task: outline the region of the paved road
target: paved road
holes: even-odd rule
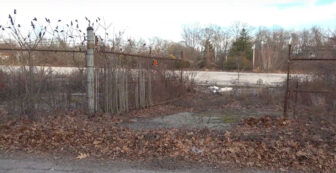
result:
[[[154,161],[154,162],[139,164],[141,163],[134,163],[111,161],[84,160],[62,159],[51,159],[47,157],[43,157],[29,156],[28,155],[16,157],[5,157],[0,154],[0,173],[204,173],[208,173],[231,172],[236,173],[241,172],[245,173],[249,172],[254,173],[266,173],[266,171],[262,171],[253,169],[249,169],[229,170],[214,168],[206,167],[202,167],[198,165],[183,164],[183,163],[176,164],[173,162],[168,162]]]
[[[0,172],[3,173],[146,173],[165,173],[172,172],[176,173],[203,172],[214,172],[210,169],[196,169],[174,170],[156,169],[140,168],[130,164],[129,165],[124,163],[116,162],[112,162],[108,164],[106,163],[102,164],[85,161],[69,161],[66,163],[58,161],[52,161],[36,159],[0,159]]]

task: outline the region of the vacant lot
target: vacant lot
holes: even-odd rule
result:
[[[113,116],[106,114],[97,114],[89,117],[79,112],[72,112],[60,113],[53,116],[42,117],[34,121],[21,117],[16,118],[3,115],[0,128],[0,145],[2,152],[11,153],[15,152],[32,153],[39,156],[44,155],[48,158],[60,158],[61,161],[67,158],[74,160],[90,160],[119,161],[136,162],[142,165],[149,164],[151,170],[161,171],[168,168],[172,171],[181,172],[194,169],[196,165],[201,165],[200,172],[207,172],[216,168],[224,168],[228,170],[262,170],[277,171],[332,172],[336,165],[335,123],[319,117],[315,117],[314,121],[309,117],[297,119],[280,117],[281,111],[278,101],[263,103],[259,101],[252,102],[262,96],[246,95],[242,96],[232,92],[221,95],[217,94],[210,94],[205,88],[201,88],[193,94],[173,103],[157,106],[139,111],[134,111],[127,114]],[[142,167],[134,169],[129,169],[128,172],[140,171]],[[52,163],[36,160],[38,164],[50,164]],[[74,161],[73,166],[82,163]],[[109,167],[107,163],[101,170]],[[11,162],[6,158],[3,163]]]

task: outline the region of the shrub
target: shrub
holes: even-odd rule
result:
[[[227,70],[236,70],[238,69],[238,65],[239,65],[239,69],[242,70],[251,70],[252,68],[250,60],[249,60],[245,57],[228,57],[228,59],[225,63],[224,61],[224,68]]]

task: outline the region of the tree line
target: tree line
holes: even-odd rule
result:
[[[297,31],[286,30],[280,27],[271,29],[262,27],[256,29],[239,23],[226,28],[215,25],[205,26],[193,25],[185,26],[182,33],[183,41],[175,44],[183,45],[185,58],[191,61],[194,66],[198,68],[202,68],[224,70],[237,70],[237,69],[249,71],[253,70],[267,72],[281,71],[285,69],[288,56],[288,45],[291,41],[292,49],[292,54],[297,55],[305,54],[306,58],[312,55],[312,51],[321,48],[330,47],[336,49],[336,31],[328,30],[317,27],[312,27],[308,29],[304,29]]]
[[[123,31],[115,32],[111,32],[112,25],[108,24],[99,18],[95,19],[91,19],[85,18],[85,22],[94,27],[96,34],[97,49],[104,49],[130,53],[149,54],[153,56],[167,56],[171,58],[183,58],[187,63],[183,64],[191,68],[200,69],[227,70],[260,71],[264,72],[281,71],[285,69],[288,53],[288,42],[292,40],[293,53],[298,55],[303,54],[310,56],[303,50],[312,50],[317,48],[335,46],[336,42],[336,29],[330,30],[317,27],[313,27],[296,31],[283,29],[279,27],[270,29],[265,27],[254,28],[250,26],[238,22],[229,27],[224,27],[216,25],[185,25],[182,29],[182,40],[178,42],[164,40],[159,38],[143,39],[137,39],[126,37]],[[9,19],[7,23],[0,24],[0,46],[12,46],[33,48],[38,47],[51,48],[51,47],[71,49],[74,48],[81,48],[85,49],[85,32],[86,28],[79,25],[84,23],[76,19],[66,22],[62,20],[41,19],[33,18],[29,25],[25,26],[16,21],[16,10],[14,13],[9,15]],[[39,60],[49,65],[68,65],[70,58],[61,59],[53,58]],[[310,51],[310,54],[315,54]]]

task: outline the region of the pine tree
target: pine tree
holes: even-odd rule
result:
[[[241,69],[250,69],[252,65],[251,64],[253,54],[252,47],[252,43],[251,38],[248,33],[246,29],[242,29],[238,38],[233,42],[231,47],[229,50],[229,55],[228,60],[224,65],[225,68],[231,70],[240,68]]]
[[[205,64],[206,67],[210,67],[214,62],[215,55],[215,51],[213,46],[209,39],[207,39],[204,43],[204,48],[203,52]]]
[[[251,38],[246,30],[246,29],[243,28],[241,32],[240,31],[240,35],[233,43],[230,50],[229,51],[229,56],[242,56],[247,59],[250,60],[252,59],[252,45]]]

